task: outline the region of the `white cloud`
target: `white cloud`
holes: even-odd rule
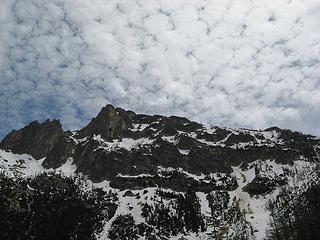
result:
[[[239,127],[263,128],[273,125],[307,131],[320,135],[319,118],[320,112],[320,35],[318,28],[320,21],[320,3],[316,0],[263,0],[259,1],[239,0],[208,1],[202,0],[138,0],[134,1],[112,0],[2,0],[0,8],[0,112],[1,136],[12,128],[22,127],[29,120],[59,117],[67,128],[77,128],[83,126],[104,104],[111,103],[140,112],[183,115],[202,122]]]

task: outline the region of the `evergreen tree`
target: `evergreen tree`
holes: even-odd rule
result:
[[[14,180],[0,174],[0,239],[16,239],[21,240],[28,239],[41,240],[72,239],[76,240],[85,239],[94,239],[96,234],[102,230],[103,220],[115,211],[116,206],[113,198],[109,202],[99,194],[91,190],[84,190],[81,186],[81,181],[75,178],[68,178],[53,174],[42,174],[31,179],[20,179]],[[113,208],[112,212],[109,207]]]
[[[133,240],[138,239],[138,229],[131,214],[128,214],[124,215],[119,215],[112,223],[111,228],[110,228],[108,237],[112,240],[120,240],[118,239],[125,240]]]
[[[296,240],[307,240],[318,239],[320,235],[320,184],[316,184],[301,193],[300,193],[294,188],[286,189],[288,188],[283,188],[277,197],[269,202],[268,207],[271,214],[270,221],[270,226],[268,232],[268,239],[283,240],[289,239]]]
[[[198,232],[199,230],[203,231],[205,227],[204,221],[201,212],[201,205],[199,199],[194,191],[193,191],[189,189],[186,193],[184,198],[180,199],[182,200],[182,205],[184,208],[184,218],[186,231]]]
[[[228,206],[229,200],[230,198],[228,193],[226,192],[213,192],[209,194],[208,193],[207,198],[211,212],[211,217],[210,221],[213,228],[214,233],[217,232],[217,228],[223,225],[225,221],[227,216],[225,216]]]

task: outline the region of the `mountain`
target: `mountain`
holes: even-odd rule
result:
[[[315,174],[319,160],[320,139],[314,136],[275,127],[263,130],[235,129],[204,125],[178,116],[145,115],[107,105],[84,128],[72,132],[63,130],[59,120],[47,120],[42,123],[35,121],[20,130],[13,130],[0,142],[0,170],[13,179],[28,178],[37,174],[53,172],[69,176],[79,176],[93,188],[100,188],[113,191],[117,197],[116,208],[112,216],[106,221],[103,229],[97,236],[102,239],[149,239],[262,239],[267,236],[266,230],[269,226],[270,211],[265,209],[268,202],[276,196],[281,188],[293,186],[303,186],[314,183],[317,179]],[[130,231],[131,238],[123,236],[124,229]]]

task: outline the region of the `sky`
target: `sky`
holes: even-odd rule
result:
[[[59,118],[65,129],[77,129],[84,126],[108,103],[140,113],[172,115],[180,115],[202,123],[232,127],[242,127],[260,129],[272,126],[293,129],[320,136],[320,0],[0,0],[0,139],[12,129],[19,129],[31,121]]]

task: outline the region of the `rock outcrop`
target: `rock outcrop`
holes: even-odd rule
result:
[[[90,136],[99,135],[106,140],[110,141],[113,139],[121,137],[126,133],[131,126],[132,122],[131,118],[134,113],[132,112],[128,112],[120,108],[115,108],[111,105],[104,106],[96,117],[92,119],[88,125],[80,130],[77,135],[78,138],[82,138]]]
[[[68,158],[72,157],[74,152],[75,142],[73,141],[69,138],[69,134],[65,133],[59,137],[56,143],[53,147],[48,153],[42,165],[46,168],[57,168],[64,164]]]
[[[32,122],[27,126],[19,130],[14,130],[11,132],[1,141],[0,146],[1,149],[10,150],[15,153],[21,154],[26,153],[32,155],[35,159],[39,159],[45,157],[54,147],[59,141],[59,140],[64,133],[61,124],[59,120],[55,120],[51,121],[47,119],[44,123],[40,123],[36,121]]]

